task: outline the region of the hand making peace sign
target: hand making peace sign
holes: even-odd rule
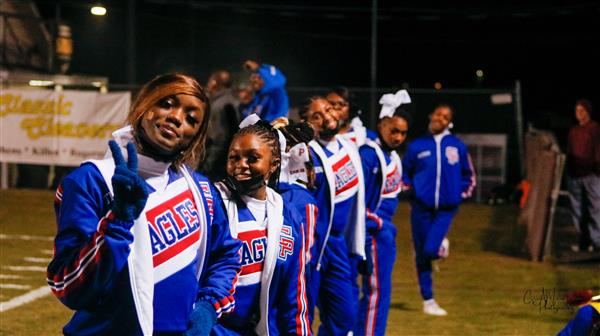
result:
[[[112,209],[117,219],[128,221],[135,220],[140,214],[144,208],[148,197],[148,191],[146,187],[146,182],[137,174],[138,166],[137,154],[134,143],[130,142],[126,145],[127,151],[127,161],[124,159],[119,146],[114,140],[110,140],[109,145],[115,165],[115,170],[112,179],[114,198]]]

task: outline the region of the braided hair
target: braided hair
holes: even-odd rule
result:
[[[285,137],[287,143],[290,148],[300,143],[304,143],[307,144],[314,139],[314,131],[308,123],[304,122],[295,122],[290,120],[289,125],[279,128],[279,129]]]
[[[290,148],[298,144],[303,143],[307,145],[313,140],[315,136],[313,128],[306,122],[293,122],[291,119],[287,126],[279,128],[282,133],[286,139],[286,143]],[[312,156],[310,151],[308,151],[309,160],[305,163],[307,168],[307,176],[308,180],[304,182],[306,182],[309,189],[314,186],[314,175],[312,179],[310,172],[314,172],[314,160]]]
[[[263,142],[267,146],[271,149],[272,159],[272,163],[277,162],[277,168],[275,172],[270,175],[268,186],[274,189],[277,185],[280,169],[281,155],[279,139],[277,131],[268,122],[261,120],[252,125],[242,128],[236,133],[234,135],[232,140],[244,135],[257,135]]]

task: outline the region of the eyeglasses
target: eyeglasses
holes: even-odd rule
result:
[[[329,102],[332,106],[334,108],[340,108],[348,106],[348,102],[342,101],[335,101],[329,100]]]

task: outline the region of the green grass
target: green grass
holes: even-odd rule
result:
[[[0,190],[0,234],[12,236],[19,235],[29,235],[39,239],[28,240],[12,239],[0,239],[0,274],[21,276],[19,279],[0,279],[0,283],[5,284],[9,283],[30,286],[30,290],[36,289],[46,285],[45,276],[45,271],[12,271],[6,267],[13,266],[29,266],[46,267],[48,263],[25,261],[24,257],[31,257],[41,259],[50,259],[53,246],[51,238],[56,234],[56,226],[53,208],[53,192],[47,191],[19,189]],[[54,296],[50,295],[0,314],[0,335],[61,335],[62,327],[73,313],[65,307]],[[25,294],[28,290],[0,289],[0,301],[5,302],[17,296]]]
[[[600,289],[600,268],[596,265],[582,265],[560,266],[549,262],[535,263],[527,260],[523,247],[524,229],[516,224],[517,210],[510,206],[494,207],[471,204],[464,205],[452,225],[449,236],[451,243],[449,259],[438,262],[440,272],[434,273],[434,292],[437,300],[450,314],[445,317],[428,317],[421,312],[422,304],[418,290],[410,232],[408,204],[402,203],[394,220],[398,228],[398,254],[394,272],[394,288],[387,332],[391,335],[555,335],[573,315],[575,311],[565,308],[563,297],[565,291],[580,288],[591,288]],[[547,304],[541,306],[523,303],[526,292],[535,297],[540,297],[542,291],[556,291],[554,302],[550,296]]]
[[[450,231],[451,251],[450,258],[438,263],[440,271],[434,274],[434,288],[437,300],[450,314],[446,317],[431,317],[423,315],[416,277],[408,217],[409,209],[407,203],[401,203],[396,217],[398,253],[393,282],[394,289],[388,324],[388,335],[555,335],[573,315],[574,310],[556,309],[552,307],[565,308],[561,298],[565,291],[580,288],[593,288],[600,291],[600,269],[597,264],[555,265],[550,262],[534,263],[527,260],[523,248],[524,229],[516,224],[517,211],[509,206],[497,207],[469,204],[463,206]],[[30,235],[50,237],[56,232],[52,206],[53,193],[48,191],[18,190],[1,190],[0,195],[0,235]],[[52,296],[51,295],[0,314],[0,335],[60,335],[62,326],[73,314]],[[0,284],[15,283],[29,286],[34,289],[44,285],[45,272],[11,272],[6,266],[19,265],[45,266],[45,264],[24,261],[23,257],[50,258],[47,251],[53,248],[50,240],[22,240],[0,239],[0,274],[17,274],[23,277],[15,280],[0,279]],[[554,305],[551,296],[546,307],[524,303],[524,295],[528,292],[539,298],[542,289],[557,292]],[[1,289],[0,300],[4,302],[28,291]]]

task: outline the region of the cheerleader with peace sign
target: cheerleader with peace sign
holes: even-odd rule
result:
[[[125,335],[145,335],[176,334],[206,335],[221,314],[234,308],[233,283],[239,268],[239,243],[231,237],[227,218],[222,209],[220,197],[205,177],[188,168],[202,152],[209,118],[208,100],[202,87],[191,77],[180,74],[169,74],[154,78],[142,88],[127,118],[129,126],[114,132],[115,139],[110,142],[111,158],[87,161],[63,180],[56,193],[55,204],[58,225],[54,257],[48,268],[47,281],[54,294],[76,313],[63,329],[64,334]]]

